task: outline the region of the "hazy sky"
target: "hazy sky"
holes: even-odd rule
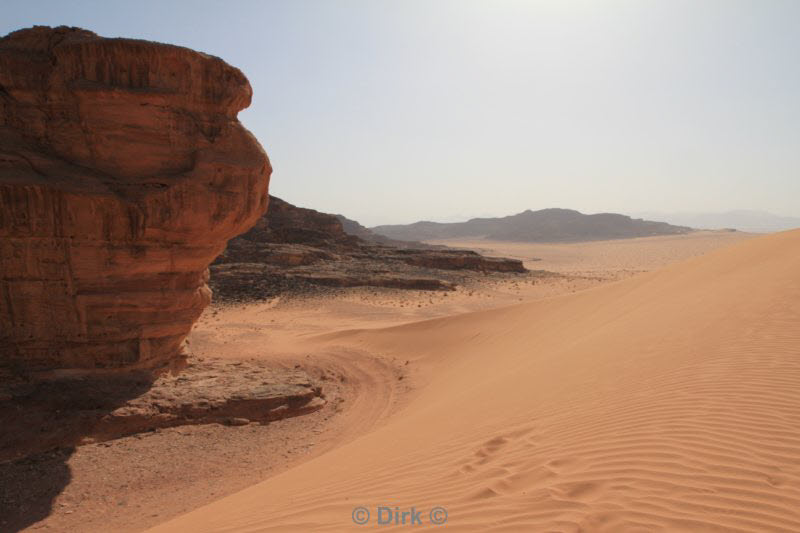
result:
[[[740,208],[761,209],[785,215],[800,215],[800,0],[533,1],[395,0],[263,1],[3,1],[0,34],[36,24],[81,26],[105,36],[122,36],[170,42],[217,55],[246,72],[255,92],[253,103],[239,118],[256,134],[273,161],[272,193],[298,205],[347,215],[369,225],[516,213],[527,208],[568,207],[588,212],[717,211]]]

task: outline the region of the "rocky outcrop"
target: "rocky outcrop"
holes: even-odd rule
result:
[[[285,369],[265,361],[191,358],[188,365],[178,374],[164,373],[153,380],[138,380],[133,376],[91,376],[68,380],[51,380],[12,384],[0,383],[0,398],[6,396],[6,401],[0,401],[0,427],[14,429],[0,433],[0,463],[52,449],[108,440],[167,427],[213,423],[231,425],[268,422],[309,413],[324,408],[326,401],[318,381],[299,368]]]
[[[194,357],[179,374],[163,373],[153,381],[136,379],[136,376],[91,376],[68,380],[49,380],[14,384],[0,383],[0,413],[0,427],[14,429],[0,433],[0,463],[57,448],[107,440],[168,427],[214,423],[229,425],[260,424],[317,411],[325,406],[326,400],[318,381],[300,368],[288,369],[260,360],[206,359]]]
[[[395,251],[393,255],[399,260],[411,265],[436,269],[455,270],[469,270],[485,272],[511,272],[520,273],[527,271],[520,260],[499,257],[485,257],[473,251],[465,250],[447,250],[425,251],[404,249]]]
[[[420,243],[373,239],[371,232],[359,224],[339,215],[333,215],[295,206],[275,197],[270,197],[270,210],[248,232],[230,241],[226,250],[215,261],[211,268],[211,283],[217,295],[223,300],[240,301],[264,299],[285,293],[309,291],[313,287],[381,287],[416,290],[452,290],[465,276],[490,273],[527,273],[522,262],[516,259],[485,257],[473,251],[427,246]]]
[[[250,228],[266,210],[270,163],[257,141],[237,120],[237,112],[249,105],[252,92],[245,75],[220,59],[180,47],[130,39],[105,39],[82,29],[37,27],[14,32],[0,40],[0,365],[5,372],[52,375],[117,372],[121,369],[156,369],[176,360],[182,340],[211,298],[206,284],[208,264],[223,250],[228,239]]]
[[[266,243],[296,244],[325,247],[331,249],[337,248],[341,249],[360,245],[361,240],[345,231],[342,223],[336,216],[310,209],[296,206],[274,196],[270,196],[270,210],[246,233],[231,243],[233,245],[242,241]]]

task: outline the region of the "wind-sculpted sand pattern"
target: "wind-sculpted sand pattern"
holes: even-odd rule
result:
[[[158,527],[157,531],[342,531],[375,528],[377,506],[422,510],[420,529],[437,529],[427,512],[438,505],[446,509],[448,531],[800,531],[800,230],[753,239],[656,271],[586,291],[505,308],[425,321],[386,329],[345,332],[320,339],[407,358],[428,380],[406,407],[390,421],[346,445],[255,486]],[[366,527],[353,524],[353,510],[360,505],[372,513]],[[400,532],[410,526],[393,524],[380,529]]]

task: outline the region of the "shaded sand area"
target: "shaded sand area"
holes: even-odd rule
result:
[[[152,531],[344,531],[356,528],[351,517],[357,505],[370,509],[375,526],[377,506],[422,510],[420,529],[435,528],[428,513],[436,505],[447,509],[448,529],[464,531],[799,531],[800,523],[800,230],[747,240],[649,273],[582,291],[506,307],[378,329],[356,329],[307,339],[318,351],[351,350],[409,362],[414,387],[399,410],[356,439],[259,484],[157,527]]]
[[[442,397],[464,398],[486,394],[474,388],[487,379],[504,381],[495,373],[519,368],[519,361],[503,362],[506,346],[491,334],[494,319],[488,319],[485,331],[481,317],[505,312],[500,310],[451,320],[471,320],[465,328],[452,326],[457,335],[423,320],[529,302],[557,302],[562,294],[592,294],[610,281],[734,244],[748,235],[716,232],[699,239],[696,234],[673,238],[658,237],[627,242],[609,241],[609,247],[620,249],[632,259],[619,268],[621,258],[599,243],[565,245],[560,276],[535,275],[501,280],[488,275],[484,280],[448,293],[367,288],[334,290],[315,297],[285,298],[241,306],[211,306],[195,326],[188,342],[193,358],[227,358],[233,363],[250,359],[269,360],[279,369],[300,366],[321,382],[328,404],[320,411],[302,417],[240,427],[208,425],[164,429],[111,441],[80,446],[70,453],[55,452],[11,465],[0,465],[0,483],[8,492],[0,492],[0,505],[26,520],[2,523],[10,515],[0,516],[0,530],[28,525],[30,530],[99,532],[140,531],[234,493],[340,447],[385,426],[430,403],[425,397],[439,389]],[[437,380],[446,380],[465,342],[482,350],[484,372],[476,382],[454,382],[455,389],[443,388]],[[475,429],[489,441],[496,431],[486,424],[520,424],[518,414],[507,420],[504,413],[486,411],[473,417]],[[384,328],[406,324],[403,328],[375,334],[382,340],[391,332],[401,333],[394,339],[367,342],[354,334],[320,340],[319,336],[357,328]],[[526,377],[529,384],[507,383],[518,394],[537,394],[536,375]],[[330,520],[330,530],[349,529],[351,521],[338,513]],[[529,354],[538,354],[539,338],[521,340]],[[404,498],[398,490],[397,505],[421,506],[425,503]],[[442,486],[441,494],[450,497],[439,505],[452,504],[458,493]],[[384,494],[378,491],[363,504],[375,505]],[[536,250],[545,260],[527,264],[531,268],[541,268],[548,257]],[[231,521],[232,529],[247,529],[242,522]],[[422,440],[417,454],[428,454]],[[601,394],[614,394],[605,384]],[[567,258],[573,257],[576,265],[572,270]],[[469,453],[482,453],[480,445]],[[402,438],[416,440],[415,433]],[[319,475],[327,478],[327,466]],[[579,251],[568,255],[569,246]],[[431,454],[423,465],[435,460]]]

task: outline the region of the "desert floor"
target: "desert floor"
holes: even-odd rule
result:
[[[523,260],[528,268],[590,276],[623,278],[635,273],[651,270],[694,256],[702,254],[723,244],[728,244],[752,237],[752,234],[737,232],[699,231],[686,235],[666,236],[577,243],[566,243],[544,244],[489,241],[481,239],[451,239],[427,241],[431,244],[443,244],[448,246],[472,249],[487,255],[499,255]]]
[[[352,509],[364,505],[375,515],[376,506],[423,509],[423,528],[431,526],[429,512],[436,505],[448,509],[448,527],[466,531],[687,530],[800,530],[800,430],[800,329],[800,232],[753,238],[745,234],[708,232],[681,236],[559,245],[478,242],[458,243],[487,253],[524,258],[528,267],[559,273],[498,281],[491,278],[450,293],[353,288],[310,298],[287,298],[236,307],[210,307],[188,339],[193,357],[267,358],[282,366],[301,365],[321,380],[329,404],[318,413],[265,425],[180,427],[77,448],[66,461],[69,480],[51,510],[31,510],[50,515],[29,528],[62,531],[137,531],[159,524],[158,531],[341,531],[353,528]],[[20,482],[49,475],[46,456],[0,474]]]

